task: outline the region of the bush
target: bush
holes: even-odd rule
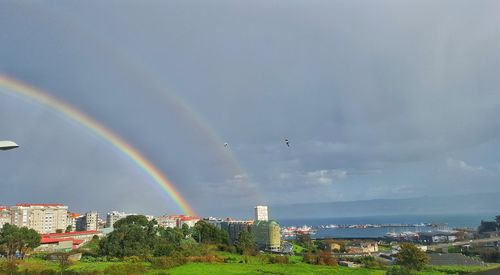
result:
[[[16,274],[18,269],[18,261],[14,260],[5,260],[1,261],[0,259],[0,274]]]
[[[338,264],[337,262],[329,252],[322,252],[314,253],[314,254],[307,252],[309,253],[305,253],[303,257],[303,261],[310,264],[320,265],[337,266]]]
[[[147,271],[146,270],[145,266],[141,263],[127,263],[123,264],[114,264],[107,267],[104,271],[105,274],[116,275],[136,275],[143,274]]]
[[[123,258],[124,262],[133,263],[135,263],[142,262],[140,258],[137,256],[127,256],[129,257],[125,257]]]
[[[426,254],[421,250],[413,244],[409,243],[404,243],[400,246],[401,248],[400,252],[396,254],[396,261],[399,265],[403,266],[407,269],[414,270],[420,270],[428,263],[428,258]]]
[[[278,256],[271,256],[270,258],[270,262],[274,264],[288,264],[289,262],[289,258],[286,256],[276,255]]]
[[[398,266],[393,266],[392,268],[387,271],[386,275],[411,275],[415,274],[414,272],[407,268]]]
[[[79,261],[89,263],[97,262],[97,259],[95,257],[89,256],[82,256],[81,260]]]
[[[206,254],[208,255],[201,256],[197,256],[189,257],[188,260],[189,262],[204,263],[208,263],[223,262],[224,260],[212,254]]]
[[[235,257],[230,257],[232,256],[224,258],[224,263],[238,263],[238,259]]]
[[[168,256],[165,256],[161,257],[157,257],[150,259],[153,268],[160,269],[168,269],[183,265],[187,263],[187,258],[186,258],[182,256],[174,256],[166,257]]]
[[[219,251],[223,251],[228,252],[234,254],[238,253],[237,252],[237,251],[236,247],[232,245],[221,244],[217,246],[217,248]]]
[[[56,275],[59,273],[51,269],[46,269],[48,270],[44,270],[39,273],[42,275]]]
[[[371,256],[367,256],[359,259],[359,263],[363,265],[364,267],[374,269],[384,269],[386,268],[386,264],[383,261],[375,259],[375,258]]]
[[[119,258],[115,257],[108,257],[107,261],[112,262],[121,262],[121,260]]]

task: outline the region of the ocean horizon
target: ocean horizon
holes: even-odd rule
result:
[[[417,224],[426,223],[447,225],[442,228],[470,228],[474,229],[478,227],[482,220],[493,220],[498,213],[478,213],[476,214],[449,214],[407,215],[392,215],[370,216],[346,217],[318,218],[288,219],[278,219],[279,222],[282,227],[295,226],[301,226],[305,225],[315,227],[334,224],[337,225],[351,225],[374,224]],[[409,231],[416,232],[428,231],[436,228],[424,226],[425,227],[394,227],[372,228],[318,228],[314,238],[375,238],[382,237],[389,232],[400,232]]]

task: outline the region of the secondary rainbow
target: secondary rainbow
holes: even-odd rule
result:
[[[168,178],[150,161],[135,148],[129,144],[122,138],[91,117],[69,104],[41,90],[19,81],[9,76],[0,73],[0,87],[4,87],[8,91],[17,94],[35,101],[45,106],[47,106],[61,113],[84,126],[104,139],[134,162],[138,166],[163,189],[164,189],[183,212],[188,215],[195,215],[195,213],[186,201]]]
[[[227,140],[231,144],[231,140],[222,139],[214,129],[205,121],[201,115],[197,113],[193,107],[166,86],[164,82],[158,81],[159,78],[164,79],[164,76],[158,75],[157,71],[151,70],[144,64],[142,59],[138,59],[120,48],[115,46],[106,36],[100,36],[95,32],[76,22],[72,17],[43,5],[30,5],[22,7],[31,12],[26,15],[32,18],[39,16],[44,20],[50,19],[51,21],[55,20],[59,23],[58,26],[64,31],[68,41],[78,41],[79,45],[88,51],[92,51],[93,56],[97,56],[101,59],[114,66],[113,71],[126,78],[126,80],[143,92],[152,95],[157,96],[157,100],[162,101],[169,106],[169,111],[176,113],[185,125],[187,125],[192,129],[196,129],[201,131],[200,136],[207,142],[212,145],[209,147],[215,152],[214,157],[221,157],[219,162],[218,169],[226,172],[227,179],[232,181],[241,176],[251,177],[251,174],[247,173],[240,163],[237,159],[235,153],[238,150],[228,150],[223,145]],[[246,195],[252,198],[256,201],[262,201],[261,195],[257,187],[248,183],[250,180],[246,182],[241,182],[240,187]]]

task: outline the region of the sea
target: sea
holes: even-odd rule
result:
[[[386,233],[393,232],[397,233],[410,231],[413,232],[419,232],[430,231],[438,229],[467,228],[476,229],[480,224],[482,220],[494,220],[496,215],[500,215],[500,213],[482,213],[480,214],[460,214],[438,215],[402,215],[380,216],[352,217],[324,218],[288,219],[278,220],[282,227],[295,226],[301,226],[305,225],[315,227],[318,231],[311,237],[316,238],[376,238],[383,237]],[[439,224],[438,227],[421,226],[417,227],[390,227],[368,228],[318,228],[318,226],[334,224],[339,225],[383,224],[422,224]]]

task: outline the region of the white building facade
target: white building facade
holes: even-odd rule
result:
[[[21,227],[27,227],[36,231],[41,234],[54,233],[59,230],[64,232],[67,226],[68,206],[60,204],[18,204],[10,208],[11,224]]]
[[[5,224],[8,223],[10,224],[11,222],[11,215],[10,211],[8,207],[1,207],[0,205],[0,229],[2,229]]]
[[[259,205],[254,208],[255,216],[255,220],[258,221],[268,221],[268,207],[266,206]]]
[[[90,211],[92,212],[88,212],[84,215],[78,218],[76,224],[77,222],[77,231],[91,231],[98,230],[99,228],[99,216],[97,212],[95,211]]]

